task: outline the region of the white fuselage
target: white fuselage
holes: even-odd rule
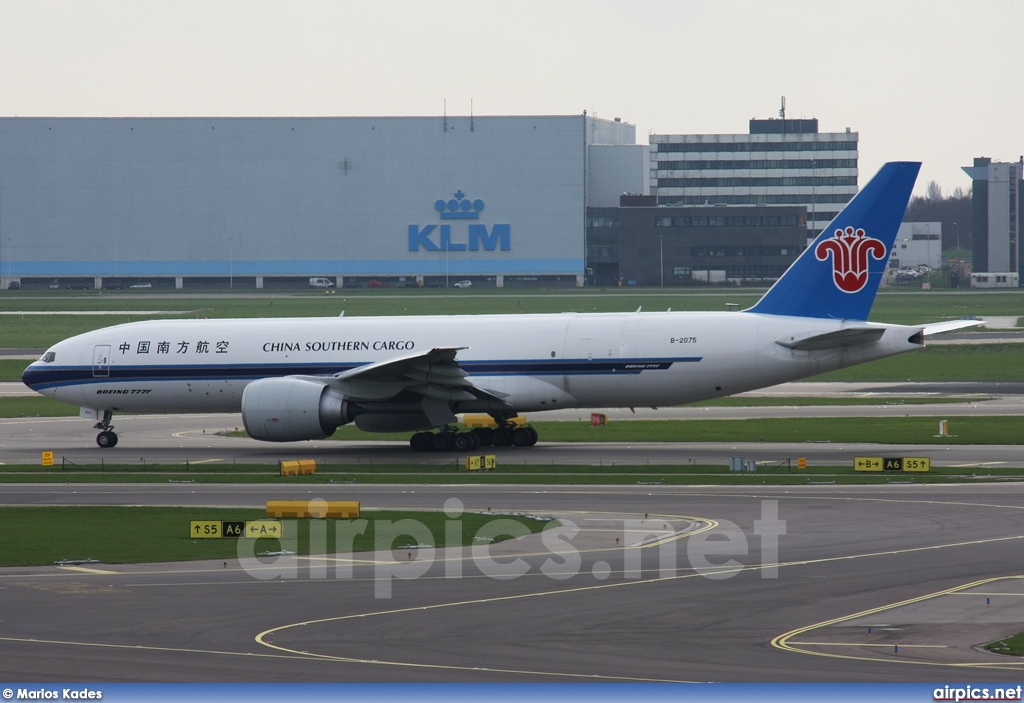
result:
[[[787,348],[777,341],[829,333],[845,328],[844,321],[747,313],[639,312],[625,313],[454,316],[299,318],[152,321],[125,324],[83,334],[58,343],[25,371],[25,382],[42,394],[79,406],[114,412],[206,412],[239,411],[244,386],[256,379],[278,376],[328,376],[360,366],[434,348],[459,347],[458,362],[474,385],[504,398],[518,412],[574,407],[668,406],[723,396],[785,382],[921,347],[911,339],[921,328],[890,325],[870,325],[885,332],[872,343],[808,350]],[[488,410],[483,400],[456,403],[456,412]]]

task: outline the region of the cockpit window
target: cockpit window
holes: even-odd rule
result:
[[[47,351],[41,358],[41,361],[45,363],[52,363],[55,359],[55,352],[51,351]]]

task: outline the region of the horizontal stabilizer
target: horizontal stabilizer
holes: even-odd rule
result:
[[[925,336],[929,336],[934,335],[983,324],[985,320],[955,320],[935,323],[931,323],[924,325],[923,332]]]
[[[853,327],[805,337],[790,337],[775,341],[780,345],[787,348],[802,351],[832,349],[852,346],[874,342],[881,338],[885,331],[884,328],[872,327]]]

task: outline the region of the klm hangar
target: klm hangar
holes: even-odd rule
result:
[[[636,145],[634,125],[582,115],[568,116],[260,118],[0,118],[0,272],[5,284],[15,280],[24,288],[125,288],[135,285],[180,289],[294,287],[322,277],[339,286],[442,286],[468,279],[474,285],[583,285],[585,273],[585,215],[587,206],[617,206],[620,193],[644,191],[646,146]]]

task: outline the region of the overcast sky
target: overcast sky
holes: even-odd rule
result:
[[[947,192],[971,183],[959,169],[978,155],[1013,162],[1024,152],[1021,38],[1024,34],[1023,3],[1008,0],[704,1],[515,0],[503,2],[361,0],[357,2],[138,0],[0,0],[0,116],[290,116],[441,115],[446,100],[448,115],[475,115],[595,114],[636,124],[638,143],[647,143],[647,134],[746,133],[750,117],[777,117],[781,95],[787,98],[787,117],[818,117],[821,131],[859,131],[861,185],[887,160],[923,160],[917,194],[933,179]]]

